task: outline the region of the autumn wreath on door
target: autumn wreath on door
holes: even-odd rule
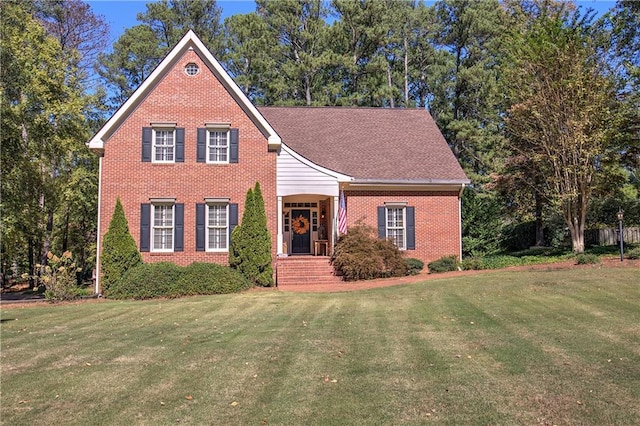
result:
[[[292,230],[297,234],[301,235],[306,233],[309,229],[309,220],[300,214],[297,218],[293,219],[292,224]]]

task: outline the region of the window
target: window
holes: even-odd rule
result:
[[[190,76],[194,76],[198,74],[199,70],[199,68],[197,64],[193,63],[188,63],[185,67],[185,73]]]
[[[153,155],[154,162],[175,162],[175,129],[153,129],[153,141],[154,157]]]
[[[207,162],[212,163],[225,163],[229,162],[229,130],[207,130]]]
[[[386,222],[387,238],[393,241],[396,246],[400,249],[406,249],[405,238],[406,233],[405,224],[405,207],[386,207]]]
[[[174,245],[173,237],[174,235],[174,204],[152,204],[152,213],[153,223],[152,221],[151,243],[152,251],[157,252],[168,252],[173,251]]]
[[[228,204],[218,203],[213,204],[207,204],[207,251],[227,251],[228,247],[229,223]]]

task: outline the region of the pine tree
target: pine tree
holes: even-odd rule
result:
[[[115,283],[120,280],[124,273],[129,269],[143,262],[135,241],[129,232],[128,223],[119,197],[116,202],[114,213],[107,232],[104,237],[102,259],[102,287],[103,291],[107,290],[110,285]]]

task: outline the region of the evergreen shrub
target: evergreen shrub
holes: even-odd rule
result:
[[[339,238],[331,258],[331,262],[338,275],[342,275],[346,281],[350,281],[402,276],[406,275],[407,269],[407,264],[400,251],[390,240],[379,240],[374,233],[374,228],[361,223],[349,228],[348,233]]]
[[[446,256],[432,262],[428,263],[428,269],[430,273],[438,273],[454,271],[458,269],[459,265],[456,254],[450,256]]]
[[[142,263],[142,258],[135,241],[129,232],[128,223],[120,200],[118,197],[114,212],[107,232],[104,237],[101,265],[102,278],[101,285],[103,292],[106,292],[110,286],[118,282],[122,277],[126,271]]]
[[[626,253],[626,258],[634,260],[635,259],[640,259],[640,247],[637,247],[630,250]]]
[[[271,237],[268,229],[263,197],[261,193],[260,184],[256,182],[254,189],[249,189],[246,196],[242,222],[232,231],[229,258],[229,265],[240,272],[254,284],[259,286],[268,287],[274,285],[271,248]]]
[[[407,267],[407,275],[416,275],[420,273],[424,268],[424,262],[419,259],[411,258],[405,258],[405,260]]]
[[[578,265],[585,264],[596,264],[600,263],[600,258],[598,255],[594,254],[589,254],[581,253],[583,254],[578,254],[576,257],[576,262]]]
[[[141,264],[129,270],[122,279],[110,287],[106,295],[108,298],[119,299],[147,299],[161,297],[173,298],[192,295],[224,294],[237,292],[250,288],[250,282],[238,272],[222,265],[203,263],[196,263],[183,267],[167,262],[158,262],[160,263]]]

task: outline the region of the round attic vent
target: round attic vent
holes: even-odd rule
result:
[[[199,68],[197,64],[193,63],[188,63],[185,67],[185,73],[190,76],[193,76],[199,73]]]

